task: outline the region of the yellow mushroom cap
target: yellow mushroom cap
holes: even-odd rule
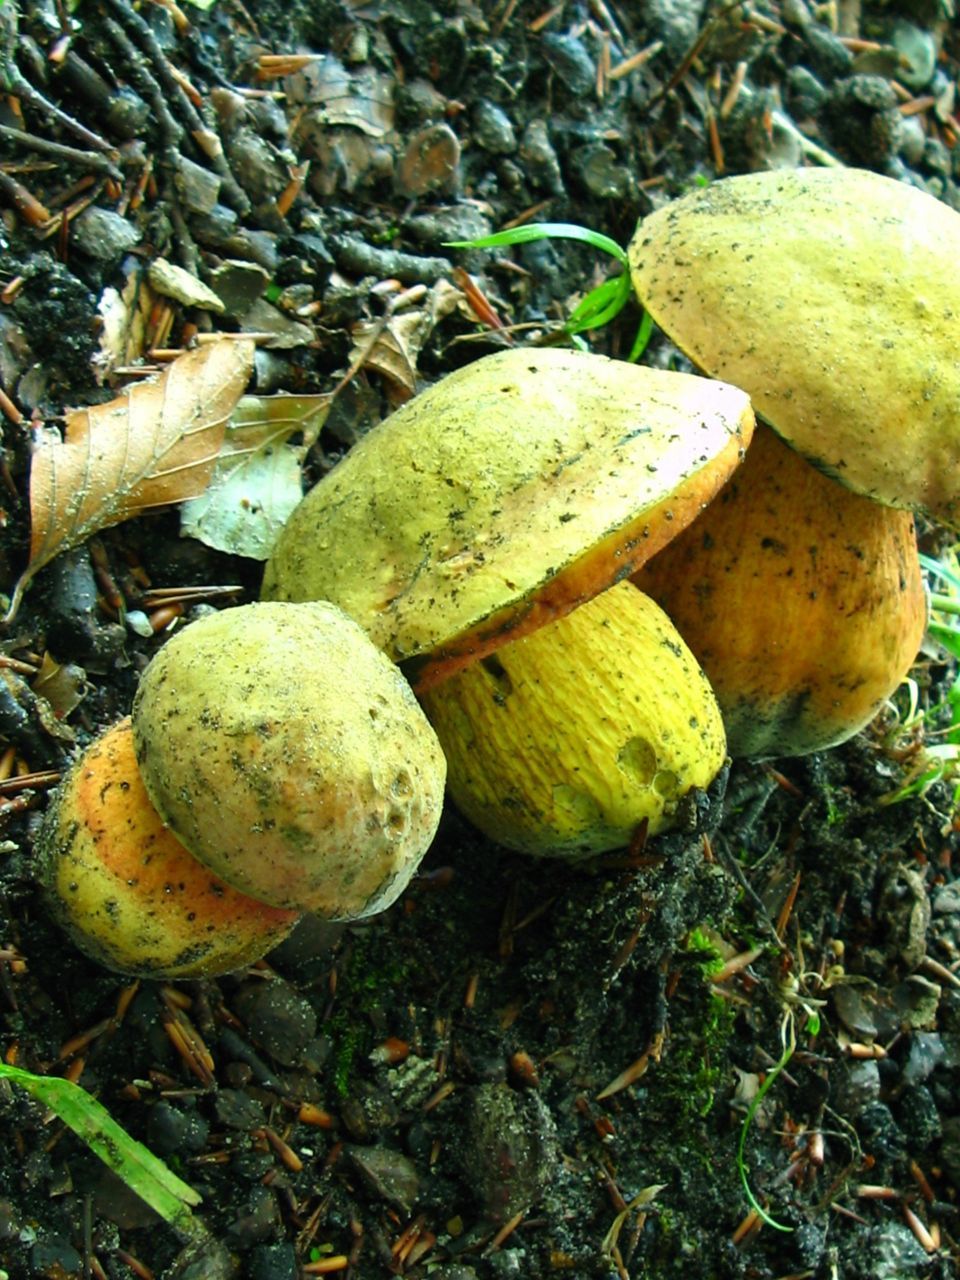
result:
[[[291,933],[300,913],[271,907],[238,892],[201,865],[166,828],[147,796],[136,764],[130,720],[126,718],[97,739],[79,758],[55,794],[43,824],[38,845],[38,877],[54,915],[80,949],[110,969],[151,978],[180,979],[215,976],[254,962]]]
[[[422,700],[447,754],[450,796],[465,815],[492,839],[518,851],[570,860],[625,846],[642,823],[652,836],[672,827],[682,798],[693,788],[706,789],[726,760],[724,731],[717,702],[703,672],[666,614],[630,582],[621,582],[563,618],[503,647],[423,693]]]
[[[505,351],[478,361],[441,380],[376,427],[302,501],[283,530],[264,575],[263,597],[278,600],[331,599],[361,624],[376,644],[417,676],[418,689],[575,607],[633,570],[696,516],[739,462],[754,425],[747,395],[734,387],[694,376],[640,367],[585,353],[548,349]]]
[[[274,906],[314,911],[332,920],[357,918],[387,908],[407,885],[435,832],[442,806],[446,766],[437,739],[400,672],[339,609],[325,602],[295,604],[274,602],[242,606],[204,617],[171,638],[153,659],[141,678],[132,713],[138,764],[148,792],[163,819],[198,859],[236,888]]]
[[[924,510],[953,525],[960,525],[960,367],[956,338],[960,291],[960,214],[911,185],[849,167],[756,173],[720,180],[659,209],[640,223],[630,246],[630,268],[636,292],[659,326],[709,375],[729,380],[749,392],[757,413],[802,454],[854,490],[888,505]]]

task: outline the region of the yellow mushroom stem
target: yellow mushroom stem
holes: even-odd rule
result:
[[[721,769],[726,753],[724,733],[715,697],[694,658],[661,608],[628,582],[620,583],[555,623],[508,644],[424,693],[421,700],[447,754],[449,794],[466,817],[493,840],[518,851],[570,860],[626,846],[641,823],[654,835],[672,826],[681,798],[693,788],[706,788]]]

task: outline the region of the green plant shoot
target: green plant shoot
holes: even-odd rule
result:
[[[927,720],[928,736],[941,741],[925,741],[916,761],[903,784],[895,791],[881,798],[880,804],[900,803],[910,798],[923,795],[935,784],[942,781],[954,782],[953,807],[960,805],[960,784],[956,781],[960,768],[960,677],[956,677],[940,703],[924,711],[919,709],[919,691],[914,680],[906,681],[910,696],[910,706],[906,717],[899,724],[900,730],[911,730]],[[954,659],[960,659],[960,579],[955,550],[939,560],[920,554],[921,566],[941,587],[930,592],[931,616],[927,631]],[[931,720],[946,721],[941,728],[929,728]]]
[[[793,1228],[775,1220],[763,1209],[752,1190],[746,1168],[744,1151],[748,1133],[757,1110],[774,1082],[787,1065],[795,1050],[796,1044],[793,1012],[787,1012],[782,1025],[781,1034],[784,1047],[780,1058],[767,1075],[751,1102],[744,1119],[737,1148],[737,1165],[744,1192],[751,1207],[765,1224],[776,1230],[787,1233],[793,1232]]]
[[[170,1225],[181,1232],[190,1233],[194,1221],[189,1207],[201,1203],[201,1196],[176,1175],[144,1146],[129,1135],[100,1103],[78,1085],[59,1077],[40,1076],[19,1068],[0,1063],[0,1076],[23,1088],[36,1100],[51,1110],[136,1194]]]
[[[619,274],[604,281],[586,294],[567,319],[563,329],[579,347],[586,348],[579,336],[583,332],[602,327],[612,322],[632,297],[627,252],[608,236],[577,224],[559,223],[531,223],[487,236],[465,241],[446,242],[446,248],[492,248],[533,242],[543,239],[570,239],[585,243],[615,258],[622,268]],[[644,311],[631,351],[626,359],[630,362],[637,362],[645,350],[653,330],[652,316]]]

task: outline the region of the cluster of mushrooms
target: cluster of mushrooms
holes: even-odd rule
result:
[[[407,885],[437,828],[444,792],[492,840],[529,854],[575,860],[625,846],[641,825],[653,836],[674,824],[684,795],[713,781],[727,757],[804,754],[846,740],[869,721],[907,673],[922,639],[926,613],[912,512],[960,524],[960,366],[950,323],[956,293],[943,268],[960,260],[960,218],[932,197],[870,173],[846,169],[768,173],[724,180],[667,206],[640,223],[630,253],[638,297],[706,377],[639,367],[576,351],[513,349],[482,359],[443,379],[371,431],[300,503],[267,564],[261,602],[199,620],[168,641],[145,671],[131,715],[86,750],[61,787],[43,825],[40,873],[56,912],[80,946],[113,968],[160,978],[222,973],[262,956],[307,911],[343,921],[384,909]]]

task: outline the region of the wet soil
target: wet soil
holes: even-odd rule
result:
[[[494,848],[449,812],[415,883],[389,913],[349,928],[309,920],[261,966],[206,983],[135,983],[88,962],[52,925],[37,892],[32,847],[47,795],[43,781],[0,783],[0,1011],[5,1061],[76,1079],[203,1196],[191,1233],[168,1229],[51,1115],[10,1084],[0,1084],[0,1270],[6,1276],[285,1280],[316,1274],[449,1280],[706,1277],[902,1280],[955,1276],[960,1255],[960,857],[950,781],[891,805],[937,724],[906,729],[907,696],[843,748],[804,759],[734,764],[682,831],[577,871]],[[304,469],[309,484],[410,391],[505,343],[557,337],[571,306],[608,269],[586,245],[555,241],[490,253],[444,247],[521,218],[584,223],[624,243],[649,209],[718,174],[839,159],[919,184],[958,209],[957,35],[950,3],[706,5],[675,0],[630,4],[308,3],[220,0],[207,9],[103,0],[68,13],[56,3],[0,7],[7,98],[0,109],[0,380],[5,396],[0,583],[8,593],[27,556],[31,426],[114,395],[126,364],[213,327],[274,332],[257,357],[255,390],[329,391],[354,368]],[[142,626],[150,588],[236,587],[231,601],[257,598],[260,564],[181,538],[175,511],[122,524],[43,571],[1,643],[0,731],[10,771],[61,771],[79,748],[129,709],[139,673],[165,637]],[[222,317],[178,302],[147,317],[139,349],[106,346],[103,301],[161,255],[203,277],[238,262]],[[356,360],[356,325],[381,325],[398,289],[423,287],[425,319],[411,360]],[[937,705],[954,672],[933,646],[914,671],[921,706]],[[629,310],[591,345],[614,356],[630,348],[639,313]],[[45,652],[66,672],[67,693],[40,694],[33,672]],[[646,360],[685,367],[666,339],[656,334]],[[273,55],[321,55],[278,69]]]

